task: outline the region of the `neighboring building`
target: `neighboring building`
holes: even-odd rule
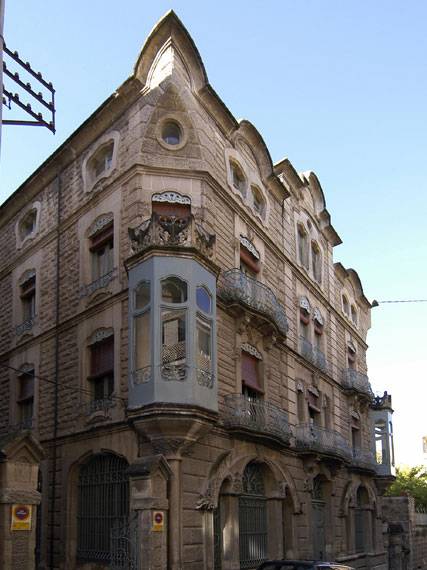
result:
[[[349,561],[356,568],[386,569],[379,493],[393,474],[390,397],[374,400],[366,369],[366,337],[370,324],[370,307],[356,272],[333,262],[333,247],[342,242],[333,228],[319,181],[313,172],[297,173],[287,158],[274,165],[262,138],[250,121],[237,122],[209,84],[200,55],[181,22],[171,11],[157,24],[144,46],[130,78],[2,205],[0,226],[1,254],[0,292],[2,299],[0,350],[2,395],[0,421],[40,467],[41,508],[38,513],[37,556],[39,568],[88,568],[118,567],[126,533],[131,558],[139,548],[141,568],[194,570],[254,568],[265,557],[322,558]],[[7,439],[4,456],[18,455]]]

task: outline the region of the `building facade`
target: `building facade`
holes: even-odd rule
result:
[[[366,356],[370,308],[357,273],[333,261],[333,247],[342,242],[332,225],[321,186],[314,172],[298,173],[287,158],[274,165],[261,135],[248,120],[237,122],[209,84],[197,47],[172,11],[157,24],[144,45],[131,77],[2,205],[0,289],[2,298],[0,353],[2,433],[10,433],[2,448],[4,457],[19,457],[18,447],[39,472],[31,497],[38,515],[33,530],[38,568],[96,569],[135,563],[144,569],[250,569],[266,558],[318,558],[342,560],[357,568],[387,568],[380,495],[393,470],[390,397],[374,399],[367,375]],[[8,537],[8,553],[13,556],[18,538]]]

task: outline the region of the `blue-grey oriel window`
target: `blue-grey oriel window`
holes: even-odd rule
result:
[[[204,286],[199,286],[196,290],[196,299],[197,307],[201,310],[208,314],[211,314],[212,300],[211,296],[207,290]]]
[[[187,301],[187,283],[179,278],[174,276],[165,278],[161,281],[162,301],[168,303],[183,303]]]
[[[141,281],[135,289],[135,316],[134,321],[135,343],[135,371],[141,375],[151,364],[151,343],[150,320],[150,297],[151,289],[149,281]]]

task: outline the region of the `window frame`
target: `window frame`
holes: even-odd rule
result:
[[[88,346],[88,369],[87,382],[89,383],[91,392],[90,403],[95,406],[100,403],[111,401],[114,396],[116,387],[115,368],[115,336],[113,330],[107,330],[104,337],[99,339],[96,338],[97,333],[102,332],[101,328],[92,335],[94,338]],[[110,367],[94,372],[97,367],[95,363],[96,352],[108,345],[111,354],[106,357],[105,354],[101,358],[112,361]],[[97,391],[102,384],[103,398],[96,397]]]
[[[179,275],[170,274],[164,276],[159,279],[159,300],[157,312],[159,325],[160,367],[162,378],[168,380],[172,372],[178,372],[174,375],[174,379],[185,380],[188,375],[189,361],[191,357],[191,353],[189,350],[189,342],[190,334],[189,321],[191,290],[188,281]],[[185,361],[178,364],[173,364],[171,369],[171,363],[165,363],[163,355],[164,346],[173,346],[164,344],[164,326],[163,314],[165,311],[174,312],[184,312],[184,341],[179,341],[180,330],[178,322],[178,339],[175,345],[180,342],[184,342],[184,358],[178,359]],[[166,281],[172,277],[186,284],[186,300],[181,302],[168,302],[163,300],[162,286],[162,282]]]

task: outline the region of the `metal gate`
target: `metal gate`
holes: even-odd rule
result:
[[[243,494],[239,498],[239,535],[240,557],[240,568],[243,569],[255,568],[262,562],[267,559],[267,507],[262,470],[258,464],[251,463],[246,466],[243,477]]]
[[[111,529],[111,555],[110,566],[112,570],[138,570],[140,569],[138,520],[136,512],[129,521],[121,522],[114,525]]]
[[[221,570],[222,566],[222,533],[221,522],[220,501],[220,497],[218,500],[218,506],[213,512],[213,522],[214,544],[214,570]]]
[[[314,479],[312,495],[312,508],[313,540],[313,555],[315,559],[324,559],[325,555],[325,518],[326,504],[322,479],[319,476]]]

